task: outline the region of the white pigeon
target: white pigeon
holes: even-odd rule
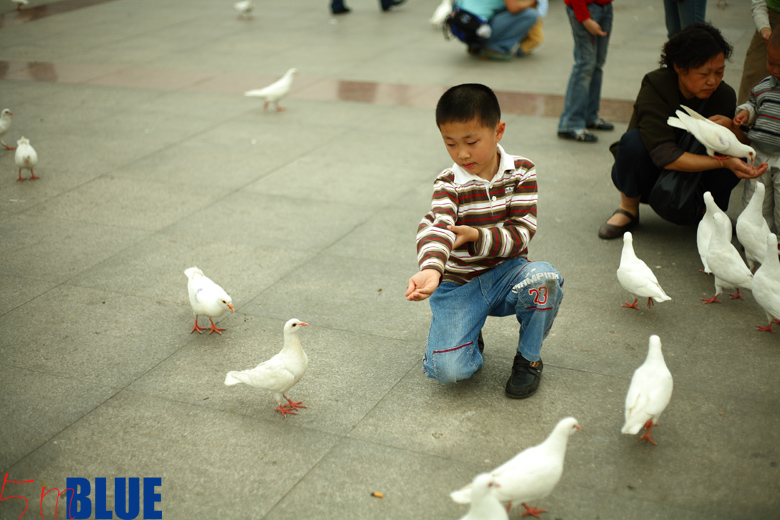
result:
[[[753,295],[757,302],[764,310],[769,321],[769,323],[766,327],[758,326],[758,330],[774,332],[771,324],[780,322],[780,260],[777,254],[767,254],[765,260],[753,276],[752,291]],[[767,251],[777,249],[777,239],[776,235],[769,233],[766,238],[766,243]]]
[[[254,8],[254,4],[253,0],[243,0],[234,3],[233,6],[235,10],[239,12],[238,18],[240,19],[245,16],[250,20],[254,18],[252,12]]]
[[[561,478],[568,439],[575,429],[581,429],[575,418],[568,417],[561,420],[543,443],[525,450],[489,473],[497,485],[490,490],[501,503],[508,503],[507,511],[512,507],[512,503],[521,503],[526,510],[523,516],[530,514],[534,516],[544,512],[526,504],[528,502],[537,502],[550,494]],[[465,504],[471,501],[472,485],[468,485],[463,488],[450,494],[451,498],[458,503]]]
[[[698,226],[697,231],[697,247],[703,266],[703,271],[709,275],[711,272],[706,260],[706,252],[708,248],[712,234],[715,229],[715,225],[713,216],[717,213],[721,214],[726,218],[728,218],[725,212],[718,207],[709,191],[706,191],[703,196],[706,208],[705,213]],[[732,239],[732,229],[730,225],[724,230],[728,233],[724,238],[730,243]]]
[[[216,327],[212,318],[219,317],[225,314],[227,310],[234,311],[231,298],[221,287],[205,276],[198,267],[190,267],[183,272],[188,277],[188,289],[189,299],[195,319],[195,323],[191,333],[197,331],[200,335],[202,330],[210,330],[209,335],[216,331],[219,335],[225,329]],[[210,328],[202,328],[198,326],[198,318],[202,315],[208,317],[210,321]]]
[[[224,385],[231,386],[243,383],[273,392],[275,399],[279,406],[275,410],[280,412],[284,418],[288,414],[297,414],[296,409],[301,408],[307,408],[299,402],[293,402],[286,394],[294,385],[298,383],[308,368],[308,359],[302,348],[298,335],[300,327],[309,325],[297,319],[291,319],[284,325],[284,346],[278,354],[254,368],[242,371],[229,371],[226,377]],[[283,398],[288,401],[287,407],[281,403]]]
[[[626,291],[635,296],[634,303],[624,303],[623,307],[638,309],[637,305],[638,297],[648,298],[647,306],[649,310],[654,302],[661,302],[672,300],[662,289],[651,269],[640,259],[636,255],[633,248],[633,240],[631,232],[625,232],[623,239],[624,243],[619,267],[617,271],[617,277],[621,285]]]
[[[732,131],[725,127],[705,118],[689,107],[682,105],[687,114],[679,110],[675,111],[678,118],[672,117],[667,118],[667,125],[690,132],[706,149],[708,155],[713,156],[717,153],[722,155],[748,159],[751,165],[755,163],[755,152],[753,148],[740,142]]]
[[[20,11],[22,6],[24,5],[24,6],[28,5],[29,1],[27,0],[13,0],[11,1],[17,5],[16,9],[18,10],[16,11]]]
[[[739,216],[736,223],[736,228],[737,238],[744,248],[748,266],[752,272],[756,262],[763,263],[763,259],[766,252],[766,236],[771,232],[762,213],[762,209],[765,193],[765,185],[760,181],[756,183],[755,191],[750,200]]]
[[[507,512],[492,492],[491,488],[498,486],[493,476],[487,473],[483,473],[476,476],[471,485],[471,492],[472,498],[469,512],[460,520],[508,520]]]
[[[649,350],[645,361],[634,373],[626,396],[625,413],[625,424],[620,432],[633,435],[643,428],[647,430],[638,441],[645,440],[655,445],[657,443],[651,439],[650,434],[653,426],[658,426],[658,420],[670,401],[673,388],[673,378],[665,363],[661,348],[660,338],[656,335],[651,335],[649,341]]]
[[[730,241],[725,240],[726,227],[731,227],[731,221],[722,215],[714,214],[716,230],[712,235],[706,256],[707,263],[715,279],[715,295],[711,298],[700,298],[707,303],[721,303],[717,298],[724,288],[737,290],[736,294],[730,294],[730,299],[742,299],[740,288],[750,289],[753,275],[743,261],[739,253]]]
[[[266,111],[272,102],[278,112],[285,109],[277,103],[290,92],[294,75],[298,73],[297,69],[291,67],[280,79],[268,86],[260,89],[250,90],[243,95],[250,97],[258,97],[264,100],[264,108]]]
[[[15,162],[19,169],[19,176],[17,181],[22,181],[26,180],[21,176],[22,169],[26,169],[30,170],[31,174],[30,180],[36,180],[40,178],[34,175],[34,168],[38,163],[38,155],[34,148],[29,144],[29,140],[22,136],[17,142],[17,145],[15,155]]]
[[[442,25],[446,20],[452,11],[452,0],[442,0],[440,4],[438,5],[429,21],[433,25],[438,27]]]
[[[10,147],[1,139],[6,135],[10,129],[13,114],[10,109],[5,108],[0,113],[0,142],[6,150],[14,150],[16,147]]]

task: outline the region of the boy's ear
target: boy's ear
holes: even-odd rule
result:
[[[502,138],[505,130],[506,124],[503,120],[497,124],[495,131],[496,133],[496,140],[497,142],[501,141]]]

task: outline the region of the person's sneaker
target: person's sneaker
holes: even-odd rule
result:
[[[483,353],[484,351],[484,342],[481,330],[478,337],[478,346],[480,353]]]
[[[511,398],[518,399],[522,399],[530,397],[538,388],[543,368],[543,363],[541,359],[536,362],[530,362],[523,357],[520,353],[517,353],[514,359],[511,375],[506,385],[506,395]]]

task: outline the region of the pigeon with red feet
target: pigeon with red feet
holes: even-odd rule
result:
[[[581,429],[576,419],[570,416],[561,420],[543,443],[525,450],[489,473],[497,485],[490,488],[494,496],[502,503],[508,504],[507,511],[515,504],[520,503],[525,509],[523,516],[529,515],[540,519],[538,515],[547,511],[527,505],[547,497],[553,490],[562,476],[565,455],[569,436],[576,430]],[[474,490],[471,484],[449,495],[456,503],[471,503]]]
[[[665,363],[661,348],[661,342],[658,336],[654,335],[649,338],[648,354],[644,363],[634,372],[626,398],[625,411],[625,423],[621,431],[621,433],[634,435],[644,427],[646,432],[639,440],[645,440],[655,445],[656,443],[650,436],[652,427],[658,425],[658,419],[667,406],[671,398],[673,387],[673,381],[672,376]]]
[[[34,168],[38,163],[38,156],[36,151],[25,137],[21,137],[17,142],[17,145],[15,153],[15,162],[18,167],[18,171],[19,175],[17,181],[22,181],[27,180],[22,177],[22,170],[25,169],[30,170],[31,174],[30,180],[36,180],[40,178],[34,175]]]
[[[771,232],[762,212],[765,194],[765,187],[763,182],[755,182],[755,190],[750,200],[737,219],[736,226],[736,233],[739,241],[745,249],[745,256],[749,269],[753,271],[756,263],[763,263],[763,259],[766,252],[766,236]],[[776,246],[771,249],[776,252]]]
[[[633,304],[626,302],[623,307],[638,309],[637,302],[639,297],[648,299],[647,303],[648,309],[656,302],[662,302],[672,300],[662,289],[652,270],[642,260],[637,257],[633,248],[633,238],[631,232],[626,232],[623,239],[624,243],[619,267],[617,271],[617,277],[621,285],[626,291],[635,296]]]
[[[758,326],[758,330],[763,331],[774,332],[771,324],[780,322],[780,260],[777,254],[766,254],[764,261],[754,275],[752,285],[752,293],[757,302],[764,310],[769,321],[767,327]],[[777,240],[776,235],[769,233],[766,238],[766,244],[767,250],[775,251]]]
[[[716,298],[722,293],[723,289],[736,289],[736,294],[730,294],[731,299],[742,299],[740,288],[750,289],[753,276],[737,250],[730,241],[726,240],[725,228],[731,226],[730,220],[719,213],[714,215],[716,229],[712,235],[706,255],[708,265],[714,275],[715,295],[710,298],[700,298],[707,303],[722,303]]]
[[[309,324],[296,319],[291,319],[284,325],[284,345],[281,351],[270,359],[258,365],[254,368],[241,371],[229,371],[226,377],[224,385],[231,386],[242,383],[273,392],[278,408],[275,409],[284,417],[288,414],[297,414],[296,410],[300,408],[307,408],[299,402],[294,402],[286,395],[292,387],[300,381],[308,367],[308,358],[302,348],[298,335],[300,328]],[[283,405],[283,399],[288,403]]]
[[[294,76],[298,73],[297,69],[291,67],[279,80],[263,88],[246,91],[244,95],[248,97],[258,97],[264,100],[264,108],[266,111],[272,102],[277,111],[286,110],[279,105],[279,101],[283,98],[290,92]]]
[[[2,139],[8,132],[10,130],[12,119],[13,114],[10,109],[6,108],[0,112],[0,144],[7,150],[14,150],[16,147],[11,147],[6,144]]]
[[[195,319],[195,323],[191,333],[197,331],[200,335],[202,330],[210,330],[209,335],[216,331],[219,335],[225,329],[216,327],[212,318],[222,317],[228,310],[235,312],[231,298],[221,287],[205,276],[199,268],[192,267],[183,271],[188,279],[188,287],[189,299]],[[198,316],[207,316],[210,321],[210,327],[199,327],[198,322]]]

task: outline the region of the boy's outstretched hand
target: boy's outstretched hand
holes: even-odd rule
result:
[[[437,271],[433,269],[424,269],[411,277],[409,281],[406,296],[407,300],[412,301],[421,301],[427,299],[437,288],[442,275]]]

